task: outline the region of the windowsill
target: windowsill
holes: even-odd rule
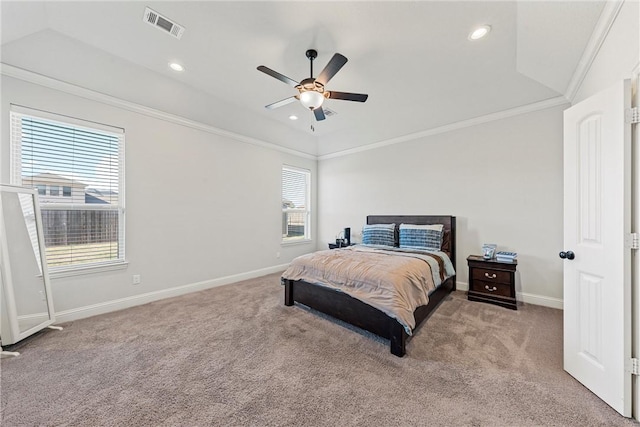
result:
[[[296,245],[309,244],[313,243],[313,240],[311,239],[303,239],[299,240],[283,241],[281,243],[281,246],[292,246]]]
[[[71,267],[67,268],[53,269],[49,269],[49,275],[51,279],[91,274],[94,274],[109,271],[122,270],[128,268],[128,261],[121,261],[119,262],[107,263],[103,264]]]

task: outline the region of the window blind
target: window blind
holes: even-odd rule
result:
[[[287,166],[283,166],[282,171],[282,207],[283,211],[282,228],[283,241],[299,239],[306,239],[310,238],[310,229],[309,225],[310,213],[310,172],[307,170],[295,168]]]
[[[31,188],[37,188],[40,207],[42,214],[47,263],[52,270],[124,261],[124,199],[123,170],[124,132],[120,129],[112,128],[48,113],[36,112],[30,113],[21,107],[19,111],[11,110],[11,149],[12,183]]]

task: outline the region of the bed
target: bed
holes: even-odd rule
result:
[[[286,306],[293,306],[296,302],[336,318],[390,340],[390,352],[400,358],[406,354],[406,343],[410,336],[407,330],[407,326],[384,312],[343,292],[321,284],[312,283],[302,280],[293,280],[286,278],[286,271],[282,278],[285,289],[285,295],[284,302]],[[443,249],[448,255],[454,270],[456,257],[456,218],[452,216],[401,216],[377,215],[367,217],[367,224],[396,224],[396,240],[399,224],[405,224],[426,225],[443,224]],[[413,311],[413,317],[415,324],[409,332],[414,331],[425,321],[447,295],[455,289],[456,278],[455,273],[447,278],[429,294],[428,300]]]

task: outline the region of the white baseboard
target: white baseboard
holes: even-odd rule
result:
[[[61,323],[76,320],[132,307],[167,298],[173,297],[237,282],[283,271],[288,267],[288,263],[239,274],[179,286],[175,287],[105,302],[77,308],[61,311],[55,313],[56,323]]]
[[[524,293],[517,293],[517,300],[530,304],[538,305],[553,308],[563,310],[563,301],[562,299],[544,296],[534,294]]]
[[[558,309],[563,309],[563,300],[556,298],[544,296],[534,294],[517,292],[517,301],[521,301],[528,304],[538,305]],[[456,289],[460,291],[469,291],[468,283],[456,281]]]
[[[287,268],[289,264],[283,264],[239,274],[174,287],[96,304],[62,311],[55,313],[56,324],[85,318],[128,308],[163,299],[182,295],[254,278],[283,271]],[[539,295],[524,293],[517,293],[517,299],[526,303],[560,309],[563,309],[563,300]],[[458,291],[468,291],[468,283],[459,281],[455,283]]]
[[[19,322],[23,321],[30,322],[43,322],[49,319],[49,315],[48,312],[42,312],[44,313],[39,313],[24,315],[17,316],[18,323]]]
[[[468,291],[469,287],[468,288],[468,283],[464,282],[456,281],[456,290],[461,291]]]

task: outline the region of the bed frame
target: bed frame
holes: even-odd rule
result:
[[[304,305],[390,340],[390,352],[400,358],[405,355],[408,336],[403,326],[396,320],[375,308],[342,292],[326,287],[312,284],[299,280],[284,280],[285,290],[285,306],[292,306],[296,302]],[[449,240],[450,257],[455,269],[456,251],[456,218],[452,216],[367,216],[367,224],[375,224],[396,223],[396,234],[400,223],[424,225],[433,224],[444,224],[445,235]],[[424,320],[426,320],[444,298],[452,291],[456,289],[456,276],[454,275],[441,284],[430,296],[428,304],[417,308],[414,312],[416,324],[414,332]]]

